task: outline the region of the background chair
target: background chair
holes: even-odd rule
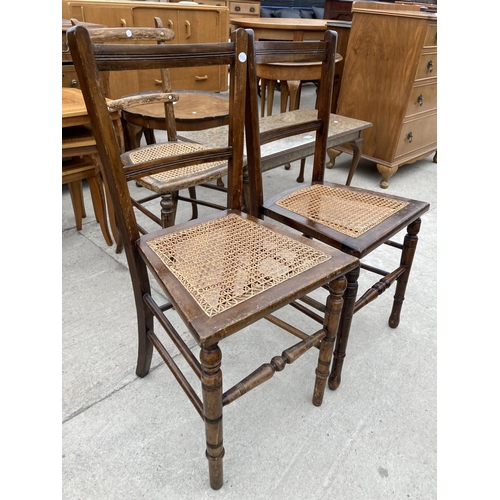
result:
[[[99,159],[94,139],[90,130],[83,126],[75,126],[62,128],[62,185],[68,184],[75,217],[75,224],[78,231],[82,231],[82,219],[87,216],[84,203],[82,181],[86,181],[89,187],[95,216],[100,226],[103,237],[110,247],[113,243],[109,229],[106,208],[106,201],[99,166]],[[63,98],[63,112],[64,114],[65,103]]]
[[[321,154],[326,148],[326,136],[322,133],[330,108],[322,78],[318,91],[318,119],[310,124],[309,130],[317,129],[317,147],[313,165],[311,182],[265,199],[263,191],[262,176],[257,159],[259,147],[247,151],[249,168],[249,183],[252,193],[250,198],[257,203],[248,207],[253,215],[267,217],[362,260],[382,244],[401,250],[399,264],[391,273],[363,262],[346,275],[348,283],[343,308],[341,325],[336,342],[333,365],[328,386],[334,390],[340,385],[342,368],[346,352],[348,338],[353,315],[366,305],[374,300],[395,282],[397,282],[389,324],[392,329],[399,325],[402,306],[417,244],[421,221],[420,217],[430,208],[428,203],[353,187],[345,186],[324,181],[325,162]],[[267,60],[267,42],[255,42],[255,57],[249,58],[256,66],[249,64],[249,110],[257,106],[257,84],[256,67]],[[383,277],[357,299],[358,279],[361,268]],[[271,140],[286,137],[297,132],[291,127],[273,131]],[[407,233],[402,244],[390,239],[405,228]],[[322,312],[324,306],[305,296],[302,300]],[[261,134],[254,142],[264,144],[270,140],[266,134]],[[252,130],[256,129],[258,120],[255,115],[250,115],[253,122]],[[323,321],[321,313],[316,318],[319,322]]]
[[[265,381],[313,347],[319,348],[313,404],[321,405],[328,374],[345,284],[344,274],[357,266],[358,260],[335,249],[274,226],[242,212],[244,125],[246,120],[246,144],[258,162],[258,144],[253,144],[260,133],[246,111],[247,77],[247,62],[252,56],[249,33],[244,30],[234,31],[231,43],[178,45],[151,45],[93,44],[86,27],[76,26],[68,30],[68,39],[96,138],[125,250],[136,301],[139,336],[137,374],[143,378],[149,371],[153,348],[157,349],[205,423],[210,483],[215,490],[223,485],[222,461],[224,454],[222,431],[222,408]],[[228,64],[230,71],[230,109],[228,143],[226,147],[200,149],[187,153],[150,159],[148,153],[152,146],[144,146],[145,159],[124,166],[109,113],[117,105],[128,105],[127,100],[107,104],[99,80],[99,72],[126,69],[141,70],[165,66],[176,67],[198,66],[202,61],[204,65]],[[128,181],[202,162],[221,160],[228,161],[228,209],[208,217],[180,224],[141,236],[128,190]],[[223,392],[220,342],[263,317],[299,337],[300,341],[273,358],[240,382]],[[307,293],[328,284],[329,289],[324,326],[310,335],[276,318],[271,314]],[[334,62],[328,56],[335,44],[335,35],[328,31],[324,42],[288,43],[272,45],[272,57],[289,56],[290,52],[311,53],[316,60],[324,62],[323,77],[331,95]],[[155,320],[166,332],[201,382],[201,399],[155,332]],[[174,309],[193,336],[200,349],[199,362],[165,314]],[[152,297],[149,274],[157,281],[168,300],[162,305]],[[114,29],[118,37],[126,30]],[[324,161],[325,152],[317,151]]]
[[[218,210],[226,208],[222,205],[198,199],[195,188],[201,186],[225,192],[226,190],[221,180],[227,173],[227,162],[221,161],[194,165],[173,171],[137,179],[137,184],[153,192],[151,195],[132,198],[135,208],[152,221],[161,227],[169,227],[175,223],[178,200],[184,200],[192,203],[192,218],[198,218],[197,205],[204,205]],[[138,161],[137,148],[128,150],[129,147],[138,145],[138,137],[131,134],[130,124],[125,118],[134,121],[146,110],[153,108],[157,117],[159,113],[159,109],[163,110],[163,128],[167,133],[167,141],[156,144],[153,133],[146,134],[150,147],[147,151],[141,150],[140,156],[146,154],[151,161],[158,156],[174,156],[188,151],[196,151],[205,147],[178,137],[174,106],[181,102],[181,94],[177,94],[176,100],[167,102],[157,101],[152,97],[153,92],[163,93],[171,91],[169,71],[166,67],[159,68],[161,76],[162,91],[153,90],[133,95],[125,96],[128,106],[121,104],[116,108],[121,110],[124,134],[125,153],[123,157],[124,164],[131,165]],[[95,43],[107,43],[121,37],[118,41],[125,43],[135,43],[154,42],[162,44],[170,40],[165,34],[172,32],[163,28],[161,20],[156,16],[155,20],[158,30],[153,32],[151,28],[130,28],[125,34],[111,33],[108,29],[88,28]],[[160,216],[150,208],[149,202],[160,198],[159,208]],[[179,196],[179,190],[188,189],[189,197]],[[219,116],[226,120],[223,114],[230,109],[226,106],[219,111]],[[190,105],[184,99],[184,114]],[[142,115],[141,121],[147,122],[150,117]],[[80,25],[79,21],[72,19],[72,25]],[[144,235],[148,230],[141,225],[141,231]],[[101,78],[106,81],[108,76],[104,72]],[[217,184],[210,184],[210,181],[217,181]]]

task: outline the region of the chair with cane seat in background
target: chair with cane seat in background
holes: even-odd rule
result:
[[[416,249],[421,222],[421,216],[429,210],[429,203],[324,181],[325,162],[314,162],[311,182],[304,186],[296,187],[281,193],[274,193],[266,199],[263,192],[262,176],[253,158],[258,156],[258,151],[248,150],[249,184],[252,190],[251,199],[257,202],[250,207],[252,215],[275,220],[312,238],[360,259],[360,265],[347,274],[347,285],[340,328],[336,341],[333,364],[329,380],[329,388],[334,389],[339,387],[351,323],[355,313],[375,299],[396,282],[396,287],[389,324],[392,329],[399,325],[403,301]],[[390,272],[375,267],[362,260],[381,245],[387,245],[400,251],[399,265]],[[383,277],[357,299],[358,279],[361,268]],[[258,93],[256,70],[249,65],[250,108],[256,106]],[[266,61],[266,42],[256,41],[255,46],[255,56],[249,59],[257,65]],[[287,137],[292,130],[284,129],[280,131],[274,131],[274,138]],[[406,228],[406,234],[402,244],[391,239]],[[316,306],[321,312],[323,307],[305,296],[303,302]],[[322,112],[324,104],[318,104],[318,116]],[[257,117],[251,115],[255,128],[258,121]],[[261,135],[261,143],[267,142],[266,136]],[[318,314],[317,321],[322,321],[322,315]],[[318,89],[321,94],[322,81]]]
[[[111,44],[93,43],[86,27],[76,26],[68,29],[68,39],[95,135],[125,251],[134,292],[137,313],[139,348],[136,372],[141,378],[149,373],[153,348],[157,350],[204,421],[206,437],[206,453],[211,487],[218,490],[223,484],[223,408],[273,376],[313,347],[319,349],[312,403],[322,405],[345,286],[345,273],[358,266],[358,259],[323,244],[283,229],[242,212],[244,144],[259,162],[258,146],[253,144],[260,133],[247,112],[247,65],[252,53],[250,32],[240,29],[232,33],[230,42],[210,44]],[[148,154],[152,146],[144,146],[135,151],[145,153],[143,159],[125,165],[115,139],[109,112],[114,103],[107,105],[99,80],[100,71],[143,70],[166,66],[179,68],[200,65],[201,60],[205,66],[228,64],[230,110],[227,145],[223,147],[198,149],[180,154],[151,158]],[[141,236],[128,188],[128,181],[209,161],[228,162],[227,210]],[[295,344],[232,387],[223,390],[221,363],[221,346],[226,336],[244,342],[250,360],[255,361],[250,337],[240,333],[257,321],[265,319],[300,338]],[[286,307],[302,296],[327,284],[329,288],[324,325],[315,331],[307,333],[275,317],[274,312]],[[273,57],[293,58],[293,52],[323,62],[323,78],[327,87],[333,82],[333,63],[329,55],[335,43],[335,33],[326,32],[324,41],[302,43],[280,42],[271,47]],[[200,381],[202,397],[195,390],[167,350],[160,335],[163,329]],[[193,336],[199,351],[199,361],[167,316],[176,312]],[[157,282],[166,298],[161,303],[153,298],[150,277]],[[323,162],[326,152],[317,151]],[[182,437],[168,436],[171,442]]]
[[[159,68],[161,75],[162,91],[153,90],[132,95],[124,96],[119,106],[121,113],[124,132],[125,152],[122,158],[126,166],[143,160],[145,154],[151,161],[157,157],[174,156],[190,151],[196,151],[205,147],[178,137],[174,105],[179,101],[180,93],[175,101],[164,102],[154,100],[154,93],[163,93],[172,91],[168,67]],[[178,200],[185,200],[192,204],[192,219],[198,218],[197,205],[203,205],[219,210],[226,207],[221,205],[198,199],[195,190],[196,186],[203,186],[225,192],[225,188],[221,182],[216,185],[210,184],[210,181],[218,181],[227,174],[227,162],[219,161],[193,165],[185,168],[144,177],[136,180],[137,184],[151,191],[152,195],[132,199],[135,208],[160,227],[168,227],[175,224]],[[140,115],[135,113],[136,109],[142,110],[151,108],[163,110],[163,128],[167,133],[167,141],[156,144],[151,139],[147,149],[136,148],[129,150],[126,145],[130,145],[130,136],[125,133],[128,125],[122,118]],[[162,44],[170,40],[166,33],[173,33],[163,28],[159,18],[154,19],[159,28],[130,28],[122,34],[111,33],[108,28],[88,28],[94,43],[105,43],[113,41],[110,37],[122,36],[119,41],[123,43],[154,42]],[[150,201],[160,199],[159,207],[160,217],[148,207]],[[188,189],[191,197],[183,197],[178,194],[181,189]],[[148,230],[141,226],[141,231],[144,235]],[[82,24],[72,19],[72,25]],[[127,107],[124,103],[130,103]]]

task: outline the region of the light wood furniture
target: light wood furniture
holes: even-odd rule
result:
[[[176,91],[179,95],[179,100],[174,105],[175,119],[177,131],[191,131],[217,127],[228,123],[229,115],[229,101],[225,96],[207,92],[183,91]],[[147,143],[152,145],[155,141],[154,130],[166,130],[165,114],[163,105],[153,104],[145,104],[145,105],[123,110],[122,115],[125,142],[127,150],[139,147],[142,134],[144,133]]]
[[[342,22],[338,22],[318,19],[276,18],[262,18],[242,17],[240,18],[232,18],[230,21],[232,26],[239,27],[249,28],[254,30],[256,40],[291,40],[296,41],[321,39],[325,30],[330,29],[338,32],[337,48],[336,52],[343,58],[345,57],[350,28],[350,23]],[[334,86],[332,104],[332,112],[336,112],[337,107],[338,93],[341,85],[344,62],[341,60],[335,65]]]
[[[373,2],[354,2],[353,7],[353,18],[337,112],[343,115],[372,122],[374,127],[366,131],[363,157],[375,162],[382,177],[381,188],[387,188],[389,178],[403,165],[412,163],[437,151],[437,14],[421,12],[418,5],[403,5]]]
[[[94,53],[86,27],[76,26],[68,31],[68,37],[92,122],[96,129],[96,137],[124,245],[135,298],[139,344],[136,374],[144,378],[150,370],[153,350],[156,349],[199,414],[205,429],[206,453],[211,488],[218,489],[223,486],[223,458],[225,454],[223,428],[223,408],[260,385],[314,347],[319,349],[316,365],[313,404],[320,407],[323,400],[346,282],[344,274],[358,266],[358,259],[334,249],[246,214],[242,210],[244,124],[247,144],[258,172],[259,149],[257,144],[258,127],[241,96],[247,95],[247,66],[253,68],[251,40],[246,30],[234,31],[234,43],[206,44],[195,49],[185,45],[151,45],[137,58],[138,44],[129,44],[125,47],[115,44]],[[108,55],[121,54],[105,65],[106,70],[118,70],[128,63],[139,71],[163,62],[180,67],[197,64],[197,57],[230,67],[230,92],[231,108],[228,142],[224,148],[208,149],[199,154],[206,160],[228,160],[231,166],[228,170],[228,209],[207,217],[141,236],[128,193],[128,180],[193,164],[193,154],[180,155],[170,162],[159,159],[124,168],[116,143],[102,89],[99,85],[99,68]],[[249,351],[248,360],[261,366],[231,388],[223,384],[221,347],[229,335],[234,343],[246,333],[245,327],[266,319],[298,338],[293,345],[264,364]],[[328,287],[324,324],[307,333],[273,315],[310,292],[322,289]],[[325,41],[302,44],[284,42],[288,46],[307,45],[320,59],[334,50],[331,37]],[[181,445],[182,437],[161,430],[166,446]],[[332,58],[326,58],[325,74],[330,73],[330,86],[333,80]],[[172,341],[176,347],[174,358],[166,348]],[[275,41],[272,56],[283,57]],[[318,162],[323,162],[325,152],[317,147]],[[286,56],[294,57],[293,48],[284,50]],[[152,283],[161,288],[161,293],[152,292]],[[187,330],[192,336],[192,341],[183,340]],[[179,351],[186,363],[178,365]],[[183,324],[184,333],[177,330],[175,324]],[[327,135],[327,120],[320,129]],[[189,380],[183,372],[191,368]],[[188,462],[190,474],[194,463]],[[190,383],[194,378],[197,389]],[[331,95],[331,87],[324,90]]]
[[[317,40],[322,39],[326,26],[326,21],[319,19],[285,18],[259,18],[246,16],[248,17],[234,18],[230,20],[231,24],[237,27],[249,28],[254,30],[256,40],[290,40],[294,41],[311,40]]]
[[[68,13],[68,19],[74,18],[79,21],[96,23],[111,27],[154,27],[154,16],[162,19],[164,25],[175,32],[174,40],[167,43],[186,44],[221,42],[228,40],[229,10],[226,6],[200,5],[191,5],[175,3],[130,1],[65,0],[66,8],[62,11]],[[176,89],[219,92],[226,91],[228,87],[227,68],[222,66],[202,66],[190,68],[171,70],[172,88]],[[161,78],[159,70],[151,70],[143,74],[133,71],[125,71],[120,75],[110,75],[110,98],[117,98],[129,94],[161,88]]]
[[[109,247],[113,244],[109,229],[106,210],[106,200],[103,188],[103,183],[100,172],[99,158],[95,141],[89,126],[89,119],[81,91],[77,89],[62,87],[62,184],[68,184],[75,217],[76,228],[80,231],[82,227],[82,218],[87,217],[83,199],[82,181],[87,180],[89,187],[96,219],[100,226],[104,238]],[[119,115],[115,112],[112,117],[115,122],[119,121]]]

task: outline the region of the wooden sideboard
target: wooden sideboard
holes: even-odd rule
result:
[[[229,32],[229,10],[226,6],[206,5],[196,5],[162,2],[78,0],[64,0],[63,5],[63,18],[75,18],[80,21],[105,25],[109,27],[134,26],[139,27],[154,26],[154,16],[160,17],[165,27],[172,29],[175,33],[174,40],[166,43],[214,43],[227,41]],[[171,69],[171,80],[173,89],[209,91],[216,92],[226,91],[228,87],[228,79],[227,66],[212,66],[208,67]],[[111,74],[109,85],[111,98],[117,98],[126,94],[161,88],[160,70],[148,72],[146,76],[139,77],[137,72],[124,72],[119,75]],[[63,65],[63,86],[78,86],[74,70],[70,64]]]
[[[437,151],[437,13],[421,12],[419,5],[403,5],[374,2],[354,2],[353,15],[337,110],[337,114],[370,122],[374,125],[364,133],[363,157],[375,162],[382,177],[381,188],[388,188],[388,180],[402,165],[412,163]]]

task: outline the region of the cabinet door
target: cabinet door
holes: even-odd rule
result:
[[[132,9],[126,6],[120,5],[115,6],[102,4],[92,5],[92,3],[76,3],[68,3],[68,8],[71,16],[81,21],[97,23],[102,24],[108,27],[128,27],[133,26],[133,20]],[[118,75],[116,71],[109,76],[109,98],[118,98],[124,95],[137,92],[139,88],[138,76],[136,71],[125,71]]]
[[[223,16],[219,10],[209,10],[201,8],[183,8],[176,4],[169,4],[176,8],[154,7],[150,8],[140,7],[134,8],[134,26],[154,26],[154,17],[159,17],[162,21],[164,26],[174,31],[175,37],[170,43],[192,44],[197,43],[214,43],[228,40],[222,34],[227,27],[223,31],[222,24],[227,17]],[[172,88],[180,90],[222,91],[227,89],[227,68],[213,66],[193,68],[174,69],[170,72]],[[160,71],[141,75],[139,86],[141,91],[161,87]]]
[[[133,16],[131,8],[123,6],[111,6],[99,4],[94,6],[90,3],[86,3],[76,7],[76,13],[83,12],[83,19],[81,19],[75,15],[78,20],[103,24],[108,27],[128,27],[133,26]],[[70,2],[69,8],[73,17],[73,11],[74,7]]]

